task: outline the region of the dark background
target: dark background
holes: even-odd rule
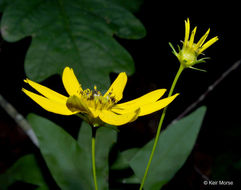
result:
[[[172,42],[175,48],[184,37],[184,21],[189,17],[192,29],[197,25],[196,41],[200,38],[210,26],[211,30],[209,39],[217,35],[220,40],[205,51],[206,56],[211,57],[207,62],[197,66],[208,71],[207,73],[186,69],[179,80],[175,91],[181,94],[177,99],[168,109],[164,124],[164,128],[192,103],[233,64],[241,58],[241,43],[240,10],[239,5],[223,2],[200,1],[194,2],[182,1],[176,2],[170,1],[166,2],[162,1],[146,0],[136,14],[146,28],[147,33],[146,37],[140,40],[129,40],[117,39],[132,55],[136,65],[136,71],[134,75],[130,76],[124,93],[123,101],[132,99],[158,88],[169,88],[179,66],[177,59],[171,52],[168,42]],[[188,189],[209,189],[203,185],[204,178],[216,180],[230,180],[234,182],[234,187],[216,187],[217,189],[224,188],[239,189],[241,177],[241,158],[240,145],[241,133],[240,104],[240,81],[241,67],[239,67],[220,83],[198,106],[207,105],[207,111],[197,142],[191,154],[185,164],[176,175],[163,189],[166,190],[179,188]],[[31,38],[27,38],[15,43],[8,43],[0,39],[0,56],[1,72],[0,76],[1,94],[24,116],[32,112],[42,115],[60,124],[74,136],[76,136],[79,125],[75,117],[63,117],[45,112],[23,94],[21,90],[25,76],[24,69],[24,60],[26,52],[31,42]],[[28,153],[38,152],[27,137],[10,117],[0,107],[0,173],[2,173],[20,157]],[[135,122],[121,127],[116,147],[122,150],[134,147],[141,147],[155,135],[161,111],[141,118]],[[132,172],[128,170],[121,173],[111,172],[111,184],[113,188],[120,187],[124,189],[134,189],[139,186],[126,186],[118,184],[115,179]],[[42,83],[50,87],[59,88],[62,92],[61,80],[59,76],[53,76]],[[112,72],[111,76],[112,82],[117,75]]]

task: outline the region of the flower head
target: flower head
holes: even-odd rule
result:
[[[120,73],[107,92],[103,96],[95,85],[93,90],[87,89],[83,90],[76,77],[73,70],[67,66],[63,71],[62,82],[69,96],[68,97],[60,94],[46,87],[28,79],[24,80],[27,83],[33,88],[38,91],[41,95],[34,93],[23,88],[22,91],[43,108],[48,111],[58,114],[67,115],[79,114],[89,123],[94,126],[102,125],[105,123],[118,126],[136,120],[139,116],[143,116],[157,111],[165,107],[173,101],[178,94],[176,94],[170,97],[159,100],[163,95],[167,89],[158,89],[131,101],[117,104],[123,97],[123,93],[127,80],[127,76],[125,72]]]
[[[176,56],[181,64],[184,68],[193,68],[192,66],[198,63],[205,62],[205,59],[207,59],[207,58],[197,59],[200,54],[201,54],[209,47],[217,41],[218,41],[218,36],[214,37],[205,43],[204,43],[209,34],[210,30],[209,28],[207,31],[200,39],[197,43],[194,43],[194,38],[196,33],[197,27],[195,27],[192,31],[190,36],[190,22],[188,18],[185,22],[185,36],[183,44],[182,49],[179,48],[179,52],[178,54],[170,43],[170,45],[173,50],[174,55]]]

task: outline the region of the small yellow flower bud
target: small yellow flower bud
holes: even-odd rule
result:
[[[218,42],[218,38],[217,36],[213,38],[204,44],[205,41],[210,31],[210,29],[207,30],[207,31],[201,38],[197,43],[194,43],[194,38],[196,33],[197,27],[194,28],[190,36],[190,23],[188,18],[186,22],[185,20],[185,36],[182,49],[179,48],[179,52],[177,53],[171,43],[169,43],[169,44],[173,50],[174,55],[177,57],[180,63],[183,67],[184,68],[193,68],[194,65],[198,63],[205,62],[205,59],[207,59],[207,58],[197,59],[200,54],[210,46],[216,42],[217,40]]]

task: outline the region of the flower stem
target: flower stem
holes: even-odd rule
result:
[[[95,190],[98,190],[97,180],[96,173],[95,156],[95,142],[96,132],[97,128],[93,127],[92,128],[92,167],[93,175]]]
[[[168,107],[165,107],[162,113],[159,123],[155,139],[154,143],[149,159],[148,163],[145,170],[144,176],[143,176],[139,190],[142,190],[143,187],[148,173],[149,168],[151,164],[158,141],[161,130],[162,125],[166,114],[167,108]],[[179,78],[179,77],[184,69],[184,67],[180,64],[179,70],[178,71],[175,77],[169,92],[168,95],[168,97],[172,96],[174,89]]]

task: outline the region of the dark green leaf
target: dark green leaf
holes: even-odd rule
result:
[[[0,12],[2,12],[7,5],[8,5],[9,1],[10,0],[0,0]]]
[[[129,177],[121,180],[122,183],[125,184],[136,184],[140,183],[140,179],[138,178],[134,175],[133,175]]]
[[[108,181],[109,173],[108,160],[109,152],[112,146],[116,141],[117,137],[117,132],[112,129],[106,127],[102,127],[97,129],[96,140],[96,169],[97,177],[98,189],[103,190],[109,189],[108,187],[109,183]],[[91,128],[87,123],[83,122],[79,133],[78,141],[80,146],[84,151],[88,158],[89,162],[88,164],[91,165],[91,137],[92,131],[91,133]],[[90,172],[92,175],[92,170]]]
[[[35,114],[28,115],[28,120],[32,126],[35,133],[38,138],[40,150],[53,177],[61,189],[65,190],[82,190],[94,190],[93,183],[91,172],[91,166],[89,163],[88,157],[85,153],[80,147],[77,141],[61,128],[52,122]]]
[[[28,36],[32,36],[32,42],[26,56],[25,63],[25,70],[29,78],[36,81],[41,81],[52,75],[57,73],[62,74],[63,68],[67,66],[73,67],[79,81],[83,84],[84,88],[91,87],[95,84],[102,89],[106,89],[109,85],[109,79],[108,74],[111,72],[119,72],[124,71],[130,74],[134,72],[134,66],[132,58],[129,54],[113,37],[114,34],[121,38],[132,39],[137,39],[142,38],[145,34],[145,30],[142,24],[137,20],[133,14],[119,4],[108,0],[53,0],[49,1],[43,0],[13,0],[6,8],[3,14],[1,24],[1,32],[4,39],[10,42],[14,42]]]
[[[129,149],[122,152],[118,154],[117,160],[115,161],[111,167],[112,170],[120,170],[125,169],[129,167],[129,163],[130,161],[139,150],[139,148],[131,148],[133,149]]]
[[[0,175],[0,189],[8,189],[6,188],[14,183],[14,182],[19,181],[25,182],[28,183],[39,186],[38,189],[45,190],[49,189],[48,188],[45,182],[40,169],[36,160],[35,159],[34,155],[27,155],[22,157],[14,163],[14,165],[8,169],[5,173]]]
[[[148,190],[158,190],[171,179],[184,163],[188,157],[194,145],[201,126],[202,122],[206,109],[205,107],[201,107],[188,116],[184,118],[176,123],[172,125],[168,126],[168,128],[161,133],[151,166],[147,177],[145,183],[144,188]],[[134,172],[136,176],[140,179],[144,176],[145,166],[147,164],[154,141],[152,140],[141,149],[131,161],[130,165]]]
[[[124,7],[132,12],[137,12],[140,8],[140,7],[142,4],[144,0],[133,0],[129,1],[123,0],[105,0],[108,1],[113,2],[120,5]]]
[[[39,141],[40,147],[41,152],[47,164],[50,171],[60,188],[63,189],[94,190],[94,184],[92,175],[91,154],[91,127],[87,124],[83,122],[82,126],[79,133],[78,142],[74,139],[66,132],[61,128],[55,124],[48,120],[33,114],[28,115],[28,119],[34,130]],[[116,140],[116,131],[106,128],[98,128],[96,136],[96,161],[97,175],[98,185],[100,190],[108,189],[108,157],[110,149],[113,144]]]

